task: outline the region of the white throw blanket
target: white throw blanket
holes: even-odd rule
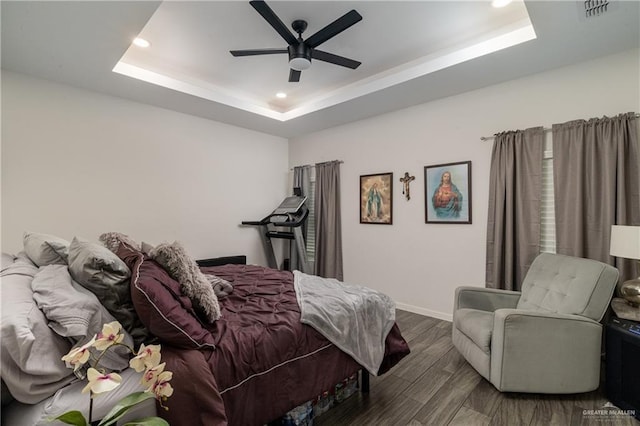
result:
[[[305,274],[299,271],[294,271],[294,281],[297,298],[301,309],[301,322],[311,326],[344,352],[350,355],[371,374],[376,375],[383,360],[385,349],[385,340],[395,321],[395,303],[386,295],[371,289],[330,279]]]

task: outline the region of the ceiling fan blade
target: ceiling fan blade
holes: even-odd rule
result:
[[[319,45],[350,27],[361,20],[362,20],[362,16],[355,10],[352,10],[336,20],[320,30],[305,40],[305,43],[310,47],[314,48]]]
[[[361,62],[337,55],[322,51],[314,49],[312,52],[312,58],[315,59],[334,64],[353,69],[356,69],[361,63]]]
[[[280,19],[275,13],[264,1],[258,0],[254,0],[249,2],[259,14],[275,29],[288,44],[293,45],[298,44],[297,38],[292,34],[284,23]]]
[[[264,49],[257,49],[235,50],[231,50],[230,52],[234,57],[245,56],[264,55],[275,54],[288,53],[288,49],[272,48],[268,48]]]
[[[293,70],[295,69],[290,69],[289,82],[299,82],[301,74],[301,71]]]

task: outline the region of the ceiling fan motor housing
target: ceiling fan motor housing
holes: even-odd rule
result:
[[[309,68],[311,64],[311,60],[312,48],[308,47],[304,42],[299,42],[297,45],[288,45],[289,64],[292,69],[300,71],[304,70]]]

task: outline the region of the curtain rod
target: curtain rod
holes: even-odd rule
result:
[[[330,161],[327,161],[319,163],[316,164],[324,164],[334,162],[334,161],[340,163],[338,164],[342,164],[345,162],[341,160],[334,160]],[[303,164],[305,165],[298,166],[294,166],[294,168],[290,168],[291,172],[296,167],[311,167],[316,165],[314,164]]]
[[[485,137],[485,136],[480,137],[481,142],[482,141],[486,141],[489,140],[494,139],[496,135],[494,134],[495,135]],[[545,128],[547,127],[543,128],[543,131],[547,132],[553,130],[550,128]],[[640,116],[639,112],[634,115],[636,116],[634,117],[639,118]]]
[[[493,139],[497,136],[494,134],[495,135],[485,137],[485,136],[480,137],[481,142],[482,141],[485,141]],[[548,132],[552,130],[551,128],[543,128],[544,133],[545,132]]]

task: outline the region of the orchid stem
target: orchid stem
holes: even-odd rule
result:
[[[89,424],[92,424],[92,420],[93,402],[93,393],[94,392],[90,391],[90,398],[89,415]]]
[[[102,350],[95,360],[94,365],[93,363],[93,368],[98,369],[98,366],[102,358],[110,348],[113,348],[117,346],[122,346],[126,348],[130,351],[131,354],[136,355],[137,355],[137,352],[131,347],[125,344],[121,343],[115,343]]]

